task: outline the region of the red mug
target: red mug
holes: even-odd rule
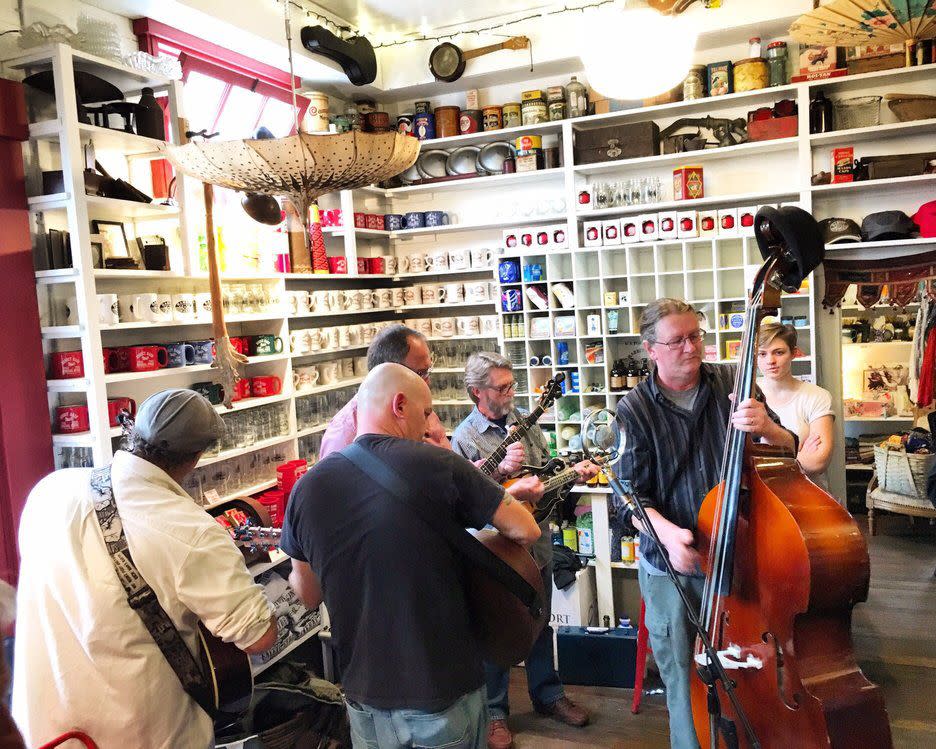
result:
[[[62,434],[70,434],[88,431],[90,427],[89,424],[89,415],[87,405],[56,406],[56,432]]]
[[[328,259],[329,272],[336,274],[348,274],[348,267],[347,258],[343,256],[329,256]]]
[[[367,272],[371,274],[386,274],[385,261],[383,257],[366,258],[367,264]]]
[[[54,379],[63,379],[80,378],[84,376],[83,359],[82,351],[78,350],[73,351],[55,352],[50,353],[50,365],[51,377]]]
[[[144,345],[140,346],[132,346],[127,349],[129,361],[128,366],[129,371],[136,372],[154,371],[166,367],[168,363],[168,354],[167,350],[164,346],[152,345]]]
[[[120,367],[121,362],[121,358],[119,350],[115,348],[103,348],[102,351],[103,355],[104,369],[105,374],[113,373],[122,371]]]
[[[367,229],[367,218],[365,213],[359,212],[355,212],[353,215],[355,228],[363,229]]]
[[[282,386],[282,381],[279,377],[273,376],[257,376],[250,379],[250,389],[252,397],[264,397],[277,395],[281,392]]]
[[[251,397],[251,380],[246,378],[240,378],[235,384],[232,396],[232,401],[239,401]]]
[[[383,214],[366,214],[365,219],[367,229],[372,230],[381,230],[384,228],[383,223]]]
[[[239,353],[247,356],[249,352],[249,342],[247,336],[231,336],[229,340],[233,349]]]
[[[127,397],[108,398],[108,408],[109,422],[112,427],[116,427],[120,426],[118,419],[119,414],[124,410],[128,411],[131,416],[135,416],[136,412],[136,401]]]
[[[368,274],[368,266],[366,258],[357,258],[356,264],[357,268],[357,272],[359,275]]]

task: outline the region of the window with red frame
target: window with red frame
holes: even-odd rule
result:
[[[277,138],[294,132],[296,119],[294,114],[292,90],[288,73],[151,19],[144,18],[134,21],[133,28],[138,38],[140,49],[154,55],[168,55],[179,59],[183,72],[183,106],[190,131],[217,132],[222,139],[251,138],[259,127],[266,127]],[[153,163],[154,192],[164,192],[170,174],[166,162]],[[308,99],[297,95],[296,101],[300,121],[308,106]],[[293,82],[297,87],[300,81],[297,77]]]

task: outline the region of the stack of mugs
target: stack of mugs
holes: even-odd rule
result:
[[[496,293],[496,287],[494,283],[486,280],[478,281],[423,284],[403,289],[403,295],[406,306],[419,305],[433,305],[438,306],[456,304],[475,304],[479,305],[490,303]]]
[[[455,336],[472,337],[497,338],[499,331],[499,315],[469,315],[460,316],[406,319],[403,324],[430,338],[447,338]]]
[[[175,293],[148,292],[137,294],[97,294],[99,323],[103,326],[108,326],[132,322],[178,322],[182,323],[197,322],[211,322],[212,309],[211,296],[209,292],[191,293]],[[66,315],[70,316],[74,306],[74,298],[69,298],[65,303]],[[67,320],[67,324],[75,324]]]
[[[292,330],[290,334],[290,349],[293,355],[302,355],[341,350],[352,347],[369,345],[378,331],[390,325],[399,324],[393,321],[383,321],[349,325],[342,325]]]
[[[311,391],[317,388],[339,385],[344,382],[365,376],[367,371],[367,360],[365,356],[356,356],[337,359],[312,365],[298,366],[293,369],[293,379],[295,390],[299,394]]]
[[[400,258],[400,272],[409,274],[438,273],[452,271],[485,270],[490,268],[493,255],[491,250],[486,248],[462,248],[450,250],[435,250],[407,255]]]
[[[403,288],[382,288],[380,289],[318,290],[314,291],[292,290],[286,292],[289,316],[299,317],[313,315],[338,315],[344,313],[380,309],[392,309],[402,307],[405,302]]]

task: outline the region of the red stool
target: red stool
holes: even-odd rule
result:
[[[653,652],[648,643],[648,631],[645,625],[645,604],[641,597],[641,604],[638,625],[638,627],[633,700],[631,709],[633,714],[638,714],[641,702],[647,652]]]
[[[79,731],[71,731],[39,747],[38,749],[52,749],[62,744],[66,741],[73,739],[80,741],[85,745],[86,749],[98,749],[96,743],[84,733]]]

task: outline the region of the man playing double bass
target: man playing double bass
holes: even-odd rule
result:
[[[641,344],[654,364],[653,375],[618,401],[616,418],[627,441],[619,467],[620,478],[631,482],[633,492],[643,500],[647,513],[689,597],[699,606],[704,581],[693,539],[698,513],[707,492],[718,483],[735,378],[735,367],[703,363],[704,338],[695,309],[682,300],[663,298],[651,303],[640,316]],[[665,685],[670,719],[670,736],[672,749],[698,749],[690,700],[690,680],[695,636],[674,585],[666,574],[660,551],[645,533],[641,539],[641,556],[638,574],[652,650]],[[739,404],[731,420],[734,427],[766,442],[794,450],[795,438],[761,402],[751,398]],[[639,520],[632,517],[633,526],[643,532]],[[627,515],[624,507],[617,507],[619,518]]]

